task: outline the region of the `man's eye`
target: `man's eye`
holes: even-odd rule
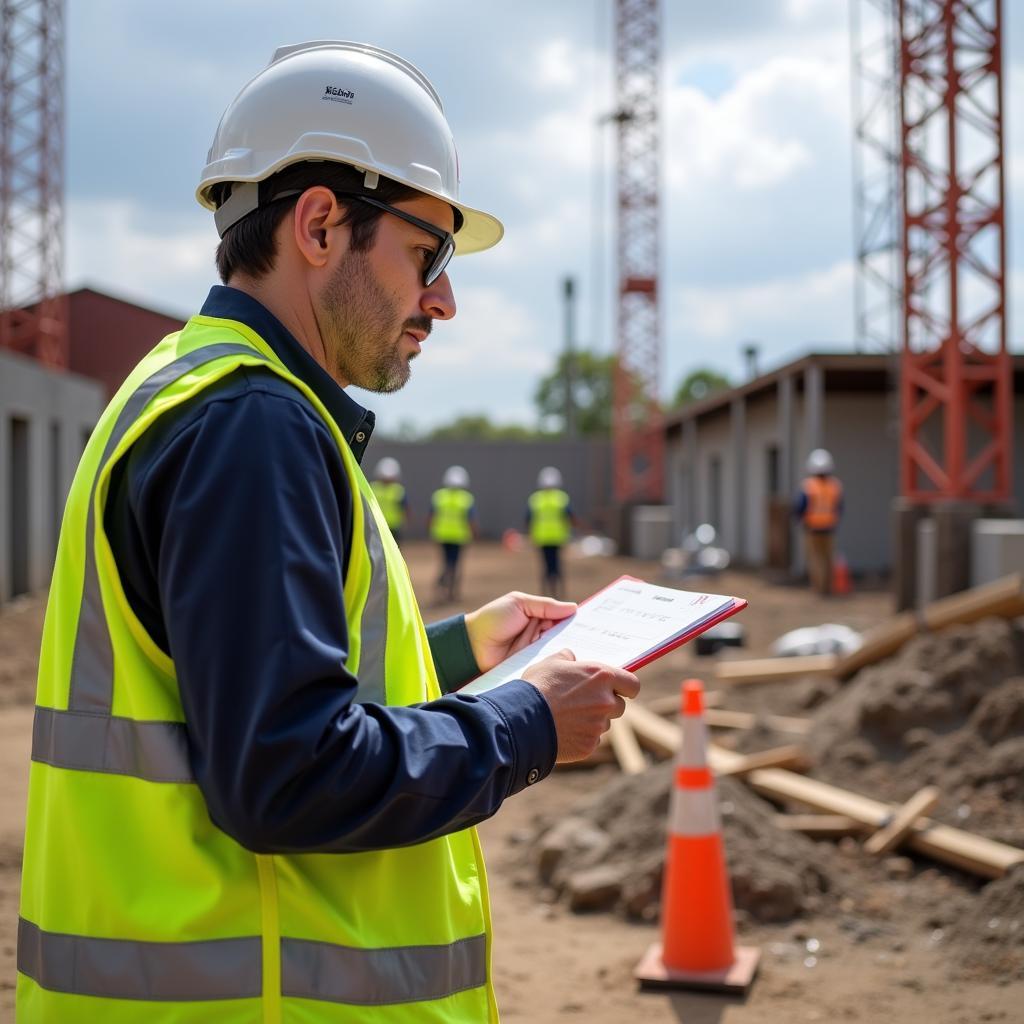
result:
[[[428,266],[435,256],[435,250],[428,247],[419,247],[418,249],[424,266]]]

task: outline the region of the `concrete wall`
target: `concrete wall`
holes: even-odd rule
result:
[[[43,589],[49,581],[65,499],[85,443],[105,404],[102,384],[70,373],[47,370],[34,360],[8,351],[0,351],[0,603],[23,592]]]
[[[898,494],[899,437],[897,424],[891,418],[891,408],[886,394],[837,392],[828,394],[825,418],[825,446],[833,455],[837,473],[844,486],[844,512],[837,536],[837,547],[845,555],[850,566],[858,571],[887,571],[892,561],[892,501]]]
[[[612,500],[611,449],[609,441],[593,440],[528,442],[504,441],[472,441],[400,442],[373,437],[363,458],[363,468],[371,479],[376,462],[389,455],[400,461],[412,515],[405,532],[408,537],[426,537],[431,494],[440,486],[444,470],[452,464],[462,465],[469,472],[482,536],[497,539],[506,528],[523,529],[528,495],[535,489],[538,470],[551,464],[561,470],[574,513],[587,528],[606,532],[612,528],[611,510]]]

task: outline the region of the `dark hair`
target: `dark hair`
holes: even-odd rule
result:
[[[403,184],[381,177],[376,188],[369,192],[363,186],[364,172],[345,164],[323,161],[298,163],[287,167],[260,184],[261,195],[272,195],[285,191],[298,190],[297,194],[266,203],[231,226],[221,240],[216,253],[216,265],[221,281],[226,283],[237,272],[258,279],[272,270],[276,256],[276,230],[303,192],[320,184],[336,191],[364,191],[383,202],[396,203],[422,194]],[[372,244],[382,211],[368,204],[349,202],[341,222],[349,226],[351,233],[350,247],[356,251],[366,251]],[[229,182],[213,196],[219,205],[231,194]]]

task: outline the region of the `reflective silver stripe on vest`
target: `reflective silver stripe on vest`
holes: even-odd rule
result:
[[[371,565],[371,577],[365,605],[361,618],[361,652],[359,662],[357,697],[359,703],[387,704],[385,660],[388,620],[388,574],[382,540],[375,519],[366,499],[362,498],[364,522],[364,539]]]
[[[459,992],[485,985],[487,980],[486,936],[481,934],[446,945],[361,949],[311,941],[283,938],[281,946],[282,994],[286,997],[305,998],[360,1005],[382,1005],[419,1002],[440,999]]]
[[[175,722],[141,721],[86,712],[64,711],[36,706],[33,727],[32,760],[61,768],[127,775],[153,782],[186,783],[194,781],[188,754],[188,741],[184,724]]]
[[[261,995],[262,981],[261,938],[251,937],[176,943],[148,942],[94,938],[43,931],[30,921],[19,919],[17,969],[46,989],[78,995],[123,999],[162,1001],[193,1001],[256,998]]]
[[[153,1001],[193,1001],[256,998],[262,993],[262,942],[258,936],[181,943],[137,941],[80,936],[45,931],[19,917],[17,970],[48,990],[84,996]],[[369,949],[346,947],[316,941],[282,938],[281,943],[282,996],[372,1006],[432,1001],[487,984],[486,936],[482,934],[448,944]]]
[[[99,470],[90,492],[87,517],[85,552],[85,572],[82,599],[72,663],[68,706],[75,710],[109,713],[113,697],[113,650],[104,612],[94,553],[95,522],[94,517],[94,502]],[[145,380],[127,401],[119,414],[106,444],[99,466],[103,467],[118,444],[152,398],[160,391],[201,365],[222,357],[238,354],[266,359],[259,352],[245,345],[234,343],[222,343],[197,349],[162,367]]]

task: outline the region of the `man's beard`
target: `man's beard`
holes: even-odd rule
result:
[[[408,381],[411,372],[409,364],[415,353],[402,353],[402,335],[406,325],[430,332],[431,320],[427,317],[415,317],[403,322],[394,301],[377,281],[364,252],[349,252],[341,261],[333,278],[321,293],[318,319],[328,358],[340,378],[368,391],[386,393],[397,391]]]

